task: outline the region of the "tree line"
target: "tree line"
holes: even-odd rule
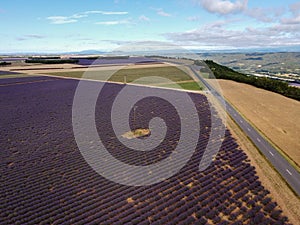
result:
[[[214,77],[210,72],[209,74],[209,78],[226,79],[248,84],[252,85],[256,87],[271,91],[277,93],[281,94],[285,96],[293,99],[300,100],[300,88],[289,86],[290,85],[286,82],[265,77],[258,77],[241,73],[222,65],[220,65],[211,60],[204,60],[205,63],[213,73]],[[203,72],[209,72],[208,69],[204,67],[200,70]],[[198,61],[194,61],[196,65],[202,65],[204,64]]]
[[[12,65],[10,64],[12,63],[8,62],[2,61],[4,62],[0,62],[0,66],[1,66]]]

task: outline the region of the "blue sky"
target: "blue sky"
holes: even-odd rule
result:
[[[115,0],[61,1],[14,0],[6,1],[2,0],[0,7],[0,23],[1,27],[0,36],[0,53],[25,52],[52,52],[79,51],[88,49],[105,50],[113,50],[123,45],[137,41],[158,41],[169,42],[190,49],[227,49],[288,46],[300,46],[300,2],[295,0],[203,0],[167,0],[161,1]]]

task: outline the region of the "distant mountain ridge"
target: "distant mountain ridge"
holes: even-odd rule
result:
[[[195,54],[200,53],[253,53],[258,52],[262,53],[281,52],[300,52],[300,45],[296,45],[298,46],[290,46],[268,47],[246,48],[219,49],[212,49],[208,50],[204,49],[184,49],[182,50],[186,52],[185,53],[190,51],[190,52]],[[92,49],[88,49],[86,50],[79,51],[61,52],[28,52],[0,53],[0,55],[55,55],[91,55],[112,54],[121,54],[126,52],[118,51],[107,51]],[[169,49],[167,50],[160,50],[162,51],[157,50],[156,52],[161,54],[166,53],[172,53],[173,50]],[[177,49],[175,45],[174,47],[174,51],[177,52],[180,47],[179,45]],[[139,52],[137,53],[141,53],[143,52]]]
[[[91,50],[85,50],[77,52],[67,52],[63,54],[71,54],[86,55],[94,55],[105,54],[109,52],[104,51],[89,49]]]

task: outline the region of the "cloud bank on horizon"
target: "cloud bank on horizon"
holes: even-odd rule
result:
[[[54,0],[48,3],[31,0],[25,1],[16,0],[4,2],[0,8],[0,18],[2,29],[0,39],[1,43],[0,52],[50,52],[79,51],[89,49],[94,49],[108,51],[113,50],[121,45],[138,41],[164,41],[190,49],[231,49],[271,47],[300,47],[300,3],[296,0],[287,0],[283,2],[279,0],[270,1],[248,0],[192,0],[184,1],[180,0],[172,1],[136,1],[122,0],[106,2],[94,0],[87,2],[79,2],[73,3]]]

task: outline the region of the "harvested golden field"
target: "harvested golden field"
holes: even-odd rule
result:
[[[272,141],[276,145],[282,150],[299,166],[300,164],[300,144],[299,140],[300,134],[300,102],[280,95],[275,93],[244,84],[228,80],[219,80],[219,84],[221,87],[225,98],[231,102],[243,115]]]

